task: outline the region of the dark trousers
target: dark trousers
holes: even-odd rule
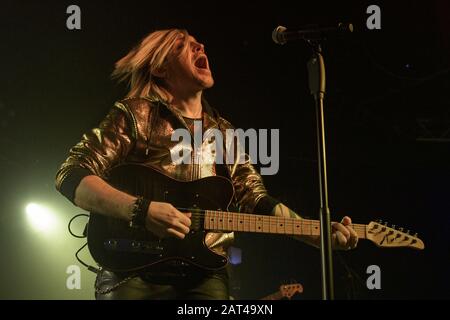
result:
[[[135,276],[128,279],[126,275],[120,275],[103,269],[97,276],[95,285],[96,289],[96,294],[95,296],[97,300],[126,300],[130,299],[135,300],[229,300],[228,272],[201,272],[187,271],[183,277],[172,277],[168,278],[162,277]]]

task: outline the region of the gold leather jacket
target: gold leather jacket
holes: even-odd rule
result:
[[[69,156],[62,165],[56,176],[56,188],[73,202],[75,189],[82,177],[91,174],[106,178],[109,170],[120,164],[133,163],[137,162],[155,169],[173,178],[185,181],[191,181],[204,177],[216,175],[215,154],[210,152],[211,146],[214,142],[209,139],[203,139],[201,147],[201,160],[196,163],[184,164],[174,164],[171,155],[171,150],[177,145],[179,141],[171,141],[171,135],[176,128],[188,128],[185,120],[178,110],[166,104],[143,98],[130,98],[116,103],[99,126],[84,134],[81,141],[70,149]],[[226,165],[227,170],[235,189],[236,204],[241,212],[252,213],[260,200],[268,195],[260,176],[246,157],[246,163]],[[222,131],[231,128],[231,124],[217,114],[204,100],[203,105],[203,133],[210,129],[218,129]],[[234,238],[233,233],[215,233],[209,232],[206,238],[206,242],[210,249],[224,254]],[[69,180],[76,181],[75,185],[71,187],[69,193],[64,186]],[[85,171],[76,179],[72,178],[79,169]]]

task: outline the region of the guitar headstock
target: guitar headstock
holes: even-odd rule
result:
[[[403,228],[395,228],[395,226],[388,226],[387,223],[382,224],[382,222],[375,222],[371,221],[367,226],[367,239],[372,241],[374,243],[379,247],[389,248],[404,247],[412,248],[420,250],[424,250],[424,244],[422,240],[416,236],[418,234],[411,235],[408,230],[407,232],[403,232]]]
[[[294,283],[296,284],[291,284],[281,285],[280,288],[280,292],[282,296],[282,297],[290,299],[294,294],[303,292],[303,288],[301,284],[299,283]]]

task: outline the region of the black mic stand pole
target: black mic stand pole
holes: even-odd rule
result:
[[[333,269],[331,238],[331,224],[330,211],[328,205],[327,174],[326,165],[325,129],[324,116],[324,104],[323,102],[325,94],[325,66],[319,42],[313,41],[308,41],[313,50],[313,54],[307,64],[310,91],[315,100],[317,126],[318,152],[318,165],[320,196],[320,242],[321,264],[322,286],[322,296],[323,300],[334,300]]]

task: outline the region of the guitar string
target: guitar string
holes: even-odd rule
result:
[[[208,215],[210,216],[215,215],[215,216],[226,215],[231,215],[232,219],[239,218],[242,220],[253,222],[252,220],[260,219],[265,220],[266,223],[268,219],[271,224],[277,224],[280,222],[279,219],[284,220],[285,224],[290,223],[296,224],[300,222],[301,224],[306,225],[310,225],[319,224],[320,226],[320,221],[316,220],[304,219],[298,219],[287,217],[282,217],[261,215],[230,212],[210,210],[196,209],[190,209],[192,216],[197,217],[203,218]],[[359,228],[365,231],[367,226],[363,224],[350,224],[354,229]],[[190,210],[186,208],[182,208],[182,210]],[[276,222],[269,220],[278,220]],[[228,222],[224,221],[223,224]]]
[[[317,226],[321,223],[318,221],[303,220],[290,218],[280,217],[264,217],[260,218],[252,217],[239,216],[239,217],[224,218],[220,219],[225,221],[216,221],[221,217],[210,217],[215,220],[212,222],[225,224],[233,222],[226,222],[230,220],[236,221],[236,219],[241,220],[244,222],[258,222],[258,221],[267,223],[268,222],[271,224],[278,224],[282,222],[286,225],[290,224],[293,225],[298,224],[312,226]],[[351,224],[352,227],[363,230],[366,228],[366,225],[355,224]],[[196,218],[205,218],[206,215],[192,215]]]
[[[247,214],[228,212],[209,210],[205,210],[202,212],[198,212],[194,214],[196,217],[200,216],[204,218],[207,214],[214,220],[205,222],[211,226],[209,230],[213,230],[216,228],[224,231],[229,230],[257,232],[261,231],[266,233],[268,223],[269,227],[269,233],[272,229],[276,230],[272,233],[285,234],[293,233],[291,235],[302,234],[318,235],[317,233],[313,233],[313,226],[316,230],[320,225],[320,221],[307,219],[299,221],[295,219],[286,217],[266,216],[262,216]],[[367,225],[361,224],[351,224],[352,227],[360,238],[367,238]],[[407,237],[401,241],[414,240],[413,236],[405,234],[403,232],[396,230],[396,239],[401,234]],[[263,229],[259,228],[256,231],[256,219],[260,219],[260,223],[263,223]],[[229,219],[224,219],[220,217],[226,214],[231,215],[232,222],[227,221]],[[284,222],[284,230],[279,231],[278,226],[282,222]],[[235,221],[236,216],[241,220],[239,224]],[[310,228],[309,232],[305,232],[305,228]],[[301,227],[301,229],[294,229],[294,226]],[[226,221],[217,221],[220,218]],[[288,232],[290,228],[293,232]],[[232,224],[230,228],[230,223]]]
[[[214,220],[210,221],[205,221],[205,223],[213,224],[213,228],[216,227],[221,229],[239,229],[239,224],[234,228],[234,224],[238,223],[235,218],[239,218],[241,225],[243,222],[242,229],[247,229],[251,231],[252,226],[248,226],[249,222],[255,224],[255,232],[256,230],[256,224],[258,219],[264,224],[269,224],[269,231],[272,226],[280,224],[284,224],[285,231],[290,228],[294,231],[293,227],[295,226],[302,227],[302,232],[305,226],[311,228],[309,233],[313,234],[312,229],[314,226],[316,230],[320,222],[319,221],[309,220],[310,219],[301,220],[293,218],[270,216],[263,216],[230,212],[226,212],[210,210],[191,210],[194,211],[192,215],[197,218],[204,218],[207,216]],[[361,236],[365,236],[366,230],[366,225],[358,224],[352,224],[353,229]],[[221,215],[231,215],[231,217],[225,219],[222,216],[222,220],[226,221],[217,221]],[[219,224],[222,224],[222,228],[219,228]],[[228,224],[232,224],[231,228]],[[229,222],[230,219],[234,221]]]
[[[238,213],[227,212],[223,213],[219,212],[217,213],[208,212],[204,213],[192,213],[192,216],[199,218],[204,218],[209,215],[213,219],[212,215],[217,215],[217,218],[220,218],[220,215],[231,215],[231,218],[222,218],[223,221],[219,223],[228,223],[226,221],[230,219],[234,220],[237,218],[241,220],[245,220],[247,222],[255,222],[259,219],[264,220],[263,222],[267,222],[268,219],[271,224],[277,224],[284,221],[285,224],[292,223],[290,224],[295,224],[299,223],[305,225],[320,225],[320,221],[311,220],[307,219],[298,219],[286,217],[268,216],[254,216],[246,214]],[[352,227],[355,228],[365,229],[367,225],[359,224],[351,224]],[[217,220],[214,222],[218,223]]]
[[[216,227],[223,230],[232,229],[230,230],[237,229],[236,231],[252,231],[252,225],[247,225],[252,222],[255,226],[255,233],[256,231],[256,220],[260,219],[263,224],[269,224],[269,232],[272,226],[276,225],[276,231],[280,222],[284,222],[284,232],[276,232],[281,234],[286,233],[286,227],[291,228],[295,225],[301,225],[301,229],[299,231],[304,229],[304,226],[311,228],[309,234],[313,235],[312,230],[313,225],[316,229],[320,225],[320,221],[307,219],[301,220],[293,218],[285,217],[267,216],[229,212],[210,210],[202,210],[201,212],[197,211],[192,215],[199,217],[205,218],[205,216],[210,216],[213,221],[204,221],[213,227],[212,230]],[[368,225],[360,224],[351,224],[352,228],[357,232],[359,237],[366,238],[367,229]],[[413,240],[414,237],[397,230],[394,231],[398,234],[402,234],[409,238],[403,240]],[[231,218],[224,219],[223,215],[231,215]],[[240,223],[235,226],[233,225],[237,223],[236,218],[239,218]],[[239,226],[240,224],[244,230],[239,230]],[[216,221],[221,218],[225,221]],[[230,219],[234,220],[232,222],[226,221]],[[222,224],[222,228],[219,228],[219,224]],[[231,228],[228,224],[232,224]],[[301,233],[305,234],[305,232],[299,232]],[[264,228],[262,230],[264,233]]]

